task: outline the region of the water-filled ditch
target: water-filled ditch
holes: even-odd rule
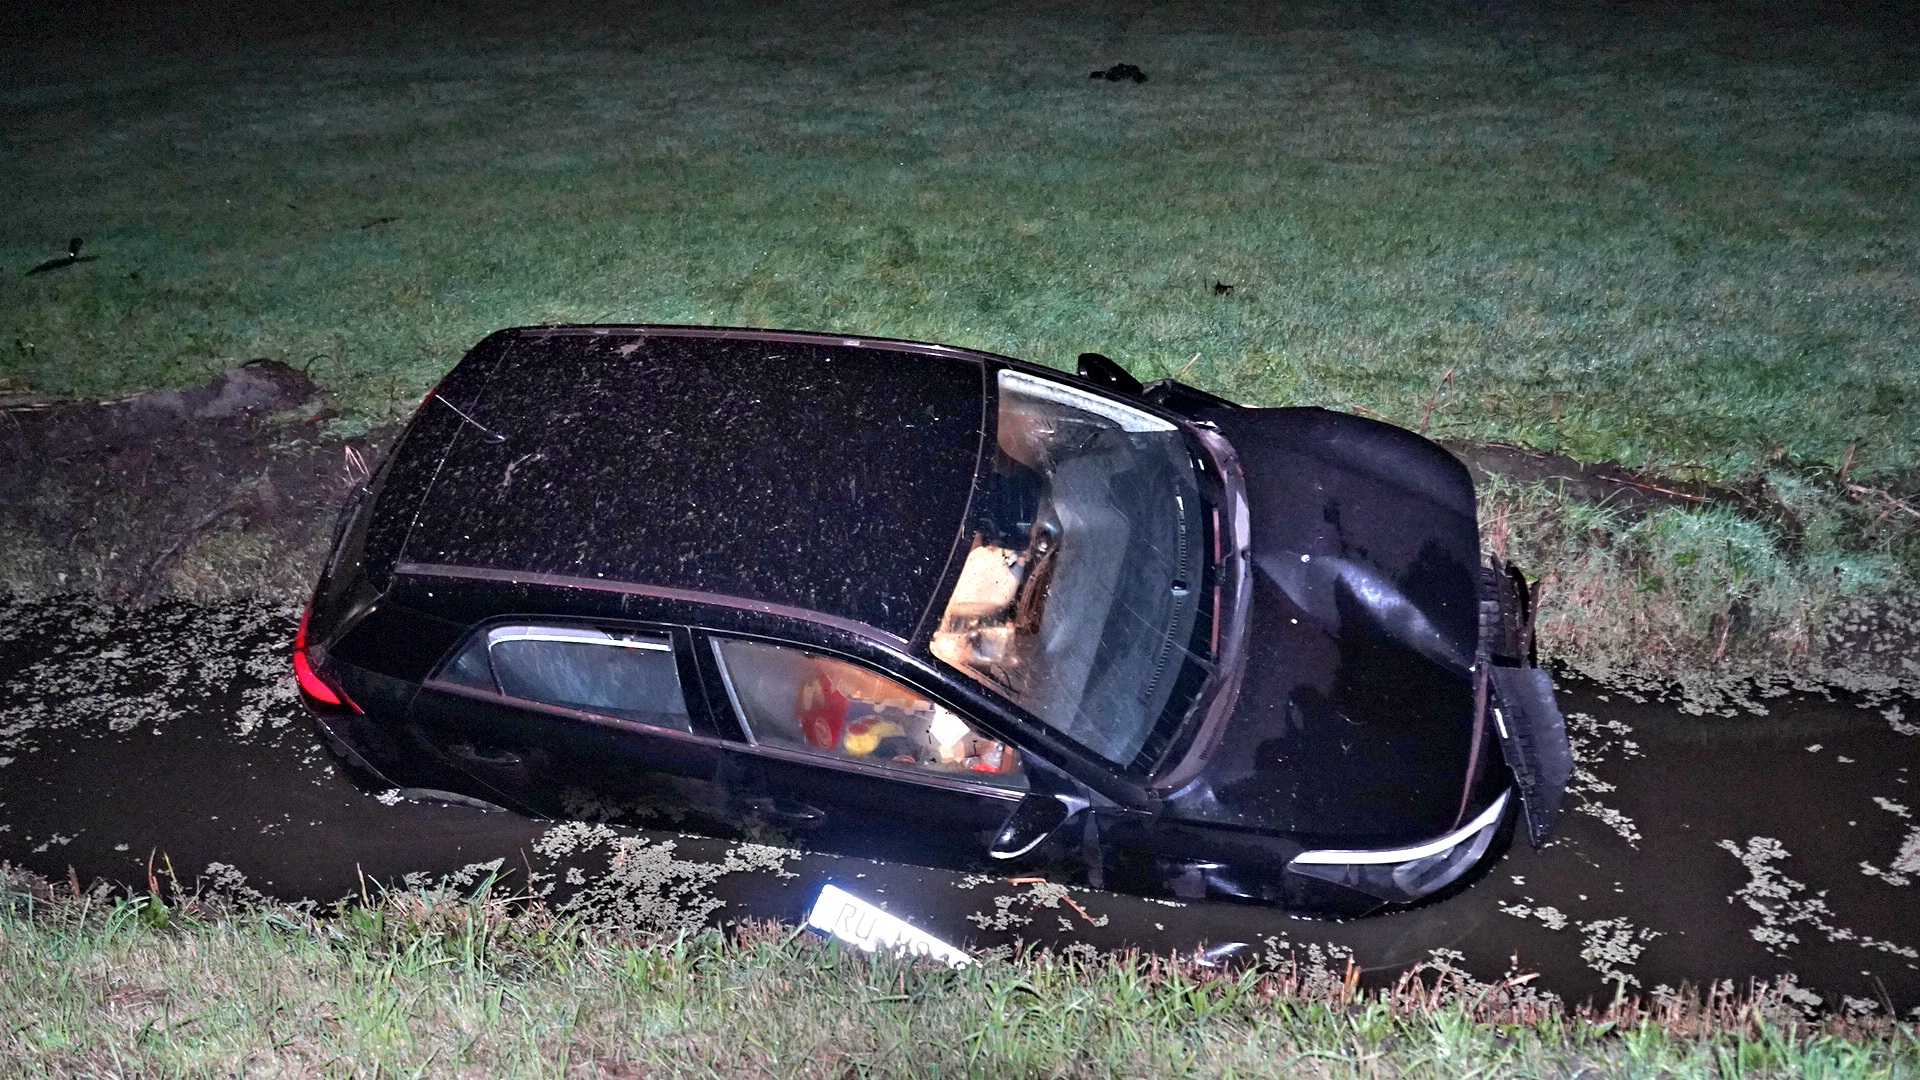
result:
[[[1563,688],[1580,764],[1563,838],[1541,852],[1521,845],[1462,895],[1412,912],[1334,925],[1223,902],[1172,904],[1023,880],[996,879],[605,825],[557,823],[360,791],[339,773],[307,723],[287,671],[295,612],[266,605],[163,605],[134,612],[75,599],[0,605],[0,859],[62,882],[145,884],[150,863],[188,886],[328,902],[385,883],[471,882],[490,871],[590,920],[663,930],[751,917],[799,922],[821,886],[831,881],[942,938],[982,953],[1030,942],[1058,949],[1147,949],[1303,961],[1338,972],[1351,960],[1377,983],[1420,961],[1443,961],[1484,980],[1516,970],[1541,973],[1534,986],[1573,1002],[1720,982],[1793,978],[1800,1000],[1846,1010],[1920,1014],[1920,703],[1793,696],[1768,701],[1768,714],[1704,718],[1588,684]]]

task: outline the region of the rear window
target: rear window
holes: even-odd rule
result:
[[[691,730],[671,636],[655,632],[614,632],[588,627],[540,625],[495,626],[476,633],[441,674],[442,680],[532,702],[578,710],[683,731]]]

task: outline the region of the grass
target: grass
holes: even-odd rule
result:
[[[338,399],[348,431],[400,417],[469,344],[498,326],[553,321],[661,321],[826,329],[954,342],[1064,366],[1087,348],[1260,405],[1334,404],[1465,439],[1502,440],[1778,493],[1787,516],[1666,513],[1634,520],[1535,491],[1490,493],[1494,518],[1554,581],[1544,632],[1562,649],[1713,651],[1745,622],[1791,649],[1852,596],[1897,590],[1917,558],[1877,507],[1836,498],[1847,482],[1899,496],[1920,488],[1920,89],[1909,49],[1858,23],[1781,32],[1792,11],[1762,3],[1613,15],[1547,8],[1524,26],[1505,8],[1386,2],[1364,6],[1039,5],[573,7],[557,14],[441,4],[375,15],[318,4],[85,21],[25,4],[0,17],[0,392],[106,396],[190,384],[256,355],[307,367]],[[1669,1076],[1916,1076],[1920,1063],[1911,1026],[1836,1033],[1754,1010],[1589,1017],[1418,996],[1361,997],[1277,975],[1227,979],[1165,963],[1031,956],[950,974],[850,956],[781,934],[646,941],[595,937],[539,916],[397,898],[323,919],[274,909],[205,916],[151,898],[0,913],[0,1072],[9,1075],[934,1075]],[[1090,83],[1084,72],[1125,59],[1149,71],[1147,85]],[[98,260],[23,277],[79,234]],[[243,539],[217,536],[206,562],[261,561]]]
[[[1536,573],[1540,601],[1537,630],[1543,654],[1601,681],[1638,683],[1658,695],[1676,692],[1689,708],[1724,709],[1731,700],[1747,701],[1752,684],[1829,686],[1879,693],[1916,686],[1913,643],[1920,640],[1920,612],[1908,585],[1920,530],[1895,526],[1887,544],[1862,543],[1862,536],[1887,527],[1866,517],[1867,510],[1824,487],[1775,470],[1758,486],[1766,512],[1723,504],[1663,508],[1640,514],[1568,497],[1552,486],[1508,483],[1496,476],[1479,487],[1483,548]]]
[[[1525,991],[1522,979],[1483,988],[1431,969],[1383,992],[1355,991],[1351,979],[1304,978],[1298,969],[1215,973],[1164,959],[1030,954],[958,971],[848,952],[773,926],[655,940],[590,934],[545,913],[478,897],[398,892],[321,917],[281,908],[213,912],[198,901],[46,899],[15,894],[0,919],[0,1071],[10,1076],[613,1076],[617,1077],[1120,1076],[1457,1077],[1471,1075],[1621,1077],[1909,1077],[1920,1075],[1920,1043],[1910,1023],[1805,1020],[1775,997],[1617,1005],[1602,1012],[1569,1012]]]
[[[10,14],[0,101],[0,265],[26,270],[81,234],[97,260],[38,275],[0,274],[0,392],[97,395],[190,384],[248,357],[271,356],[310,370],[336,397],[346,432],[400,418],[468,345],[498,326],[556,321],[659,321],[826,329],[954,342],[1064,366],[1086,348],[1259,405],[1331,404],[1461,439],[1506,441],[1759,493],[1764,512],[1632,520],[1537,520],[1554,540],[1525,547],[1534,569],[1614,607],[1589,625],[1631,629],[1648,612],[1676,656],[1810,644],[1837,597],[1898,596],[1920,576],[1920,58],[1890,8],[1879,23],[1758,1],[1632,10],[1407,0],[1246,7],[1173,3],[864,5],[715,3],[538,10],[470,2],[365,12],[318,2],[100,20],[29,7]],[[1666,556],[1708,549],[1752,554],[1734,604]],[[1829,553],[1802,547],[1799,518],[1839,521]],[[1147,70],[1145,85],[1087,80],[1085,73],[1123,59]],[[1861,572],[1834,585],[1828,554]]]
[[[46,275],[0,277],[0,374],[31,390],[92,395],[191,382],[252,355],[311,365],[360,425],[403,413],[468,344],[499,325],[560,320],[679,321],[833,329],[957,342],[1064,365],[1088,347],[1261,404],[1350,403],[1411,424],[1436,393],[1439,430],[1730,478],[1777,458],[1838,468],[1853,448],[1852,476],[1877,484],[1920,461],[1920,220],[1920,87],[1898,50],[1861,27],[1783,36],[1762,7],[1627,20],[1548,10],[1523,41],[1476,9],[1414,4],[1223,10],[1166,3],[1103,8],[953,4],[885,10],[803,4],[540,12],[432,7],[378,26],[335,13],[279,12],[274,27],[210,45],[215,20],[136,27],[88,47],[84,64],[42,32],[16,35],[0,125],[0,260],[25,269],[82,234],[99,260]],[[1112,57],[1149,70],[1145,86],[1088,81]]]

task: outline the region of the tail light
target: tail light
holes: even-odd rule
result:
[[[313,704],[335,708],[344,708],[356,713],[363,712],[337,684],[329,680],[314,667],[309,657],[307,637],[311,611],[310,607],[303,615],[293,650],[293,666],[300,692]]]

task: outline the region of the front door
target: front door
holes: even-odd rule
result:
[[[960,869],[989,867],[988,846],[1028,787],[1022,754],[918,691],[865,666],[790,645],[716,635],[707,639],[701,659],[713,665],[744,738],[729,745],[728,785],[771,839],[821,851]]]

